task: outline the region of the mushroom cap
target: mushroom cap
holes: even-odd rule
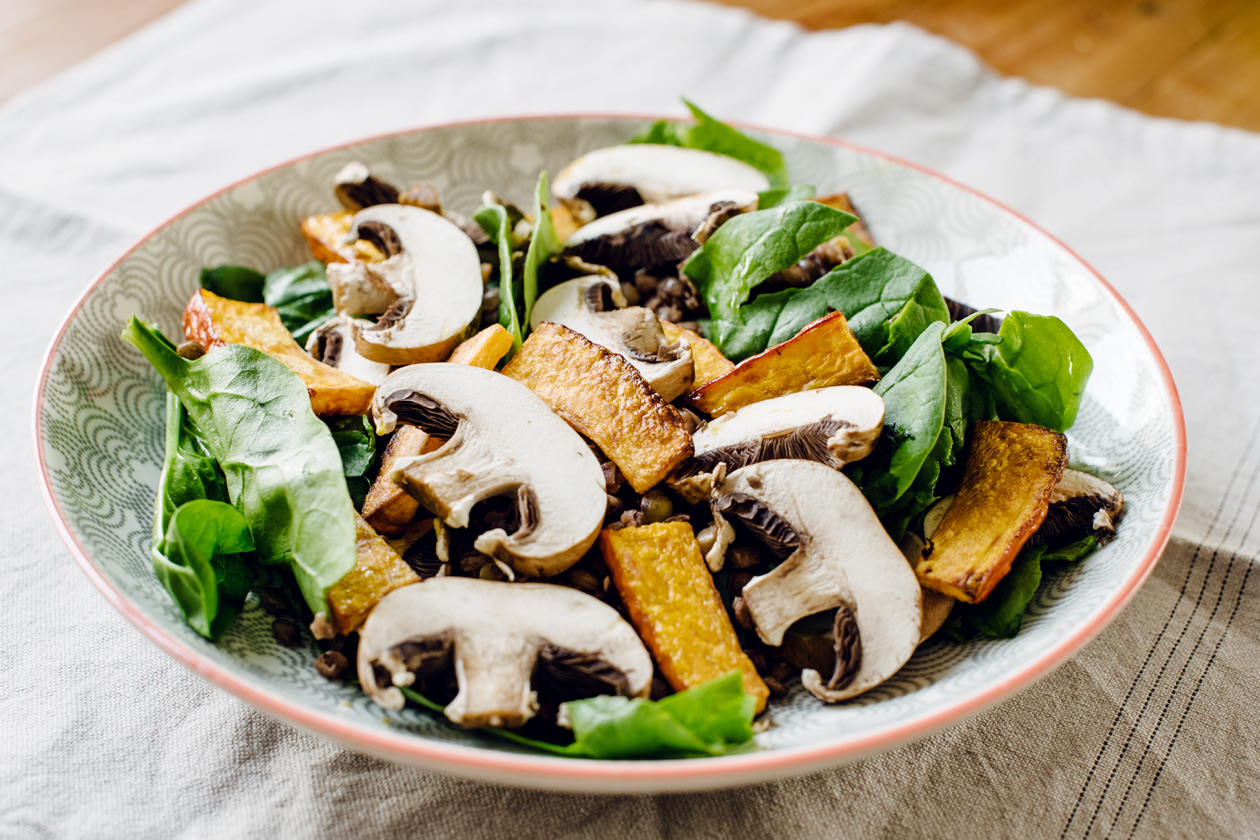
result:
[[[1061,478],[1052,491],[1046,518],[1034,536],[1038,542],[1060,542],[1079,539],[1092,534],[1102,545],[1115,536],[1117,524],[1123,513],[1123,496],[1117,488],[1102,479],[1079,470],[1065,469]]]
[[[390,372],[390,365],[368,360],[358,354],[354,340],[354,327],[364,328],[370,327],[372,322],[343,315],[339,315],[322,324],[311,333],[305,347],[306,351],[318,360],[359,379],[378,386]]]
[[[822,700],[834,702],[858,695],[892,676],[912,655],[918,643],[922,618],[921,589],[915,574],[856,485],[843,474],[814,461],[776,460],[747,466],[730,474],[715,490],[715,498],[738,493],[754,498],[787,523],[798,536],[798,548],[770,573],[752,579],[741,594],[763,642],[779,646],[787,629],[798,619],[838,607],[846,607],[855,619],[861,642],[861,662],[849,683],[840,689],[827,689],[817,671],[807,670],[802,675],[803,685]]]
[[[692,435],[696,454],[671,480],[671,487],[693,503],[700,501],[711,490],[714,471],[719,463],[725,464],[728,472],[759,462],[782,459],[812,460],[837,469],[867,456],[879,438],[884,417],[883,399],[871,389],[859,386],[832,386],[789,394],[750,404],[713,420]]]
[[[658,223],[672,230],[684,231],[688,234],[707,219],[714,205],[729,202],[746,210],[756,209],[758,199],[757,192],[738,189],[721,189],[688,195],[657,203],[644,204],[604,216],[581,227],[571,235],[565,244],[570,247],[584,243],[597,238],[621,235],[634,228],[651,223]]]
[[[356,237],[370,231],[384,238],[388,258],[381,262],[330,266],[329,280],[339,314],[385,314],[375,326],[354,329],[355,345],[361,357],[396,366],[445,359],[479,317],[484,290],[477,248],[465,232],[441,215],[413,206],[394,204],[373,205],[356,213],[351,230]]]
[[[531,314],[531,328],[536,329],[543,322],[550,321],[578,332],[592,342],[624,357],[666,402],[670,402],[689,390],[694,380],[694,369],[689,342],[684,339],[671,343],[665,336],[658,317],[645,307],[625,307],[625,300],[615,279],[599,275],[590,275],[566,281],[550,289],[537,299]],[[604,309],[610,303],[614,308]]]
[[[392,431],[400,418],[448,441],[432,453],[398,460],[394,475],[398,484],[450,527],[466,528],[474,504],[490,496],[516,494],[521,527],[514,534],[497,527],[478,536],[473,547],[504,562],[522,574],[548,577],[566,570],[591,547],[601,527],[607,502],[601,464],[579,435],[526,386],[491,370],[460,364],[435,363],[404,367],[391,374],[378,387],[372,401],[372,413],[378,433]]]
[[[579,660],[595,660],[625,676],[620,688],[629,696],[644,696],[650,689],[653,667],[649,653],[633,628],[612,607],[576,589],[548,584],[509,583],[447,576],[395,589],[379,601],[359,633],[358,670],[364,691],[376,704],[391,710],[401,709],[405,701],[397,686],[410,686],[415,680],[413,651],[427,648],[437,651],[440,665],[451,656],[459,692],[446,708],[446,717],[462,726],[520,726],[537,711],[536,695],[529,682],[540,656],[559,652],[575,654]],[[392,685],[379,685],[375,666],[383,667],[390,674]]]
[[[737,188],[753,192],[767,191],[771,186],[766,175],[748,164],[725,155],[683,147],[653,144],[623,144],[589,152],[572,161],[559,172],[552,184],[552,192],[561,200],[576,198],[584,185],[616,185],[634,188],[645,203],[655,203],[696,193],[727,188]]]

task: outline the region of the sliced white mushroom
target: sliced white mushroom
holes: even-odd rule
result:
[[[957,601],[953,597],[925,587],[922,590],[922,617],[920,633],[920,645],[933,635],[944,625]],[[903,537],[899,547],[912,567],[922,558],[926,545],[925,540],[908,530]],[[939,517],[935,523],[939,525]]]
[[[362,627],[357,655],[358,673],[365,693],[382,708],[399,711],[406,701],[398,686],[406,687],[453,666],[459,691],[444,712],[451,721],[462,726],[520,726],[535,715],[538,705],[532,677],[560,684],[572,698],[605,694],[645,696],[650,688],[653,670],[650,656],[634,629],[611,606],[573,588],[544,584],[510,583],[444,576],[397,589],[381,599]]]
[[[603,470],[584,440],[527,387],[496,372],[466,365],[439,363],[408,366],[393,372],[378,388],[372,401],[372,415],[379,435],[392,431],[400,420],[448,441],[432,453],[397,460],[392,479],[449,527],[467,528],[473,506],[485,498],[507,495],[515,496],[518,527],[512,534],[503,528],[490,529],[476,538],[473,547],[527,576],[546,577],[565,571],[591,547],[602,524],[607,502]]]
[[[892,676],[911,657],[919,641],[922,616],[921,589],[914,573],[857,487],[845,475],[819,463],[795,460],[779,460],[750,465],[732,473],[714,490],[714,504],[728,520],[734,516],[742,527],[762,537],[771,551],[792,551],[775,570],[755,578],[743,588],[742,597],[759,637],[767,644],[779,646],[788,628],[800,618],[836,608],[837,667],[829,680],[813,669],[802,672],[802,684],[823,702],[836,702],[858,695]]]
[[[1052,492],[1046,517],[1037,532],[1037,541],[1054,544],[1077,540],[1092,534],[1101,545],[1115,536],[1117,523],[1122,515],[1123,497],[1119,490],[1104,480],[1082,471],[1066,469]]]
[[[357,351],[365,358],[394,366],[443,360],[468,333],[480,315],[483,287],[479,256],[471,239],[457,226],[440,215],[417,207],[384,203],[359,211],[354,218],[350,235],[372,241],[388,258],[378,263],[331,263],[327,273],[338,313],[352,315],[381,315],[375,326],[353,329]]]
[[[390,365],[368,360],[358,354],[354,340],[354,325],[361,329],[372,326],[370,321],[340,315],[321,325],[311,333],[305,348],[312,357],[361,380],[378,385],[390,372]]]
[[[345,208],[354,211],[380,204],[393,204],[399,202],[399,192],[396,187],[372,175],[366,165],[356,161],[345,165],[334,178],[334,193]]]
[[[536,329],[543,322],[550,321],[578,332],[594,343],[624,357],[660,395],[666,402],[670,402],[690,389],[695,377],[690,345],[684,338],[672,343],[666,339],[658,317],[645,307],[628,307],[615,278],[599,275],[591,275],[566,281],[548,290],[536,302],[531,315],[531,327]]]
[[[656,203],[697,193],[726,189],[739,189],[759,193],[771,188],[766,175],[748,164],[727,156],[701,150],[654,144],[624,144],[594,151],[577,158],[561,170],[552,183],[553,194],[563,202],[586,202],[600,216],[637,205]]]
[[[715,214],[726,216],[757,209],[757,193],[742,189],[722,189],[675,199],[662,203],[637,206],[602,217],[578,229],[566,241],[566,253],[596,265],[606,266],[618,272],[661,265],[682,260],[698,248],[700,244],[693,235]]]
[[[692,435],[696,454],[669,479],[670,487],[690,502],[697,503],[710,494],[714,481],[714,472],[719,464],[725,464],[728,473],[753,463],[779,459],[798,459],[815,461],[837,469],[867,456],[881,433],[884,416],[884,402],[872,389],[858,386],[834,386],[790,394],[754,403],[710,421]]]

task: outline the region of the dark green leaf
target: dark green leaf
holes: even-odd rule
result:
[[[875,248],[834,268],[811,287],[824,295],[830,307],[842,312],[866,353],[883,369],[895,365],[930,323],[949,324],[949,313],[943,298],[929,274],[917,265],[883,248]]]
[[[1073,563],[1078,562],[1093,552],[1098,546],[1097,539],[1090,534],[1080,539],[1065,545],[1048,549],[1042,557],[1042,562],[1064,562]]]
[[[759,193],[757,209],[761,210],[770,209],[781,205],[815,198],[816,192],[815,188],[808,185],[793,185],[788,187],[778,187]]]
[[[366,416],[347,416],[333,419],[327,423],[333,439],[337,446],[341,459],[344,475],[348,478],[364,476],[372,466],[376,452],[376,436],[372,425]]]
[[[515,298],[515,285],[513,281],[511,232],[507,209],[501,204],[491,204],[479,208],[474,215],[475,220],[498,249],[500,305],[499,312],[499,323],[513,336],[513,353],[522,345],[523,337],[520,315]]]
[[[523,333],[528,331],[533,306],[538,294],[538,279],[540,267],[554,255],[560,252],[563,248],[555,229],[551,213],[547,205],[547,172],[541,172],[537,183],[532,210],[533,222],[532,232],[526,253],[523,272],[523,288],[524,304],[521,322]]]
[[[856,220],[854,216],[812,201],[804,201],[738,215],[723,224],[684,264],[682,270],[693,280],[708,303],[713,319],[737,322],[741,320],[740,310],[753,288],[775,273],[793,265],[819,245],[835,237]]]
[[[628,143],[647,143],[679,146],[717,153],[740,160],[762,171],[769,178],[772,188],[786,187],[790,182],[786,164],[781,153],[776,149],[751,138],[729,125],[714,118],[692,103],[683,99],[697,122],[690,124],[667,121],[658,121],[631,138]]]
[[[1036,424],[1064,432],[1075,420],[1093,365],[1090,354],[1073,332],[1057,317],[1013,311],[1003,321],[999,333],[1000,343],[986,348],[986,363],[974,366],[992,388],[999,412],[1003,419]]]
[[[248,591],[248,581],[239,555],[254,548],[245,518],[231,504],[205,499],[198,499],[181,504],[170,518],[163,540],[152,552],[153,567],[158,578],[177,603],[190,627],[211,639],[227,625],[219,620],[222,600],[233,610],[238,609]]]
[[[265,276],[250,268],[231,265],[223,265],[212,268],[202,268],[200,275],[200,283],[203,288],[221,297],[244,302],[259,303],[264,301],[263,290]]]
[[[300,345],[304,345],[311,332],[326,321],[336,316],[331,290],[328,284],[324,264],[316,260],[305,264],[278,269],[267,275],[264,282],[263,293],[265,303],[276,308],[283,323]]]
[[[709,333],[728,358],[739,361],[793,337],[804,327],[826,314],[828,309],[825,299],[811,288],[801,289],[789,289],[761,295],[741,308],[742,322],[719,320],[711,322]]]
[[[874,388],[885,401],[885,434],[892,445],[887,469],[893,480],[890,486],[881,481],[882,496],[891,490],[891,498],[875,498],[871,502],[877,508],[891,504],[907,490],[936,445],[945,421],[947,390],[947,368],[940,340],[945,325],[934,322],[928,326],[901,360]],[[886,446],[882,437],[879,446]]]
[[[494,736],[559,755],[603,759],[661,759],[700,756],[719,756],[746,749],[753,736],[751,725],[755,712],[755,699],[744,692],[742,675],[737,671],[658,701],[616,696],[600,696],[569,702],[564,705],[575,735],[572,744],[560,745],[529,738],[508,730],[488,728],[482,730]],[[409,688],[402,688],[404,696],[432,711],[442,712],[444,708]]]
[[[231,503],[243,514],[262,562],[290,565],[308,605],[314,613],[326,608],[325,591],[355,565],[354,509],[345,483],[341,459],[328,427],[313,414],[305,385],[281,363],[263,352],[241,345],[227,345],[193,362],[180,357],[160,331],[132,317],[122,337],[140,349],[184,406],[210,455],[223,467]]]

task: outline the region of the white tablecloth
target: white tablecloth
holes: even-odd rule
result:
[[[1260,823],[1260,613],[1251,576],[1260,543],[1260,355],[1255,351],[1260,293],[1260,137],[1242,131],[1156,119],[995,76],[959,47],[903,24],[814,34],[711,5],[656,2],[374,2],[199,0],[0,109],[0,282],[7,302],[0,376],[0,522],[0,837],[596,836],[1221,837],[1245,835]],[[1060,237],[1100,270],[1133,305],[1169,359],[1185,404],[1190,444],[1187,493],[1172,545],[1143,591],[1106,632],[1056,673],[1016,699],[925,741],[853,766],[770,785],[702,795],[610,798],[538,794],[465,782],[381,763],[281,726],[188,674],[128,626],[74,567],[38,498],[29,443],[29,400],[38,360],[71,300],[127,243],[178,209],[227,182],[303,152],[377,132],[469,117],[546,112],[678,112],[681,92],[723,117],[853,140],[930,166],[1005,201]]]

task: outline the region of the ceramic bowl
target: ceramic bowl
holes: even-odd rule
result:
[[[384,712],[355,689],[326,681],[311,667],[317,648],[285,649],[272,640],[269,617],[251,596],[242,618],[215,644],[191,631],[151,570],[148,555],[153,498],[163,451],[163,383],[138,352],[118,338],[125,320],[134,312],[175,336],[201,267],[231,262],[267,270],[311,259],[297,225],[304,216],[337,208],[329,185],[343,164],[358,159],[389,182],[436,184],[449,208],[470,214],[487,188],[525,205],[540,168],[555,172],[582,152],[623,141],[647,122],[645,117],[563,116],[444,125],[379,137],[309,155],[233,184],[176,216],[142,239],[89,286],[52,341],[39,381],[33,410],[38,470],[57,527],[81,568],[114,606],[153,642],[202,677],[280,720],[383,758],[468,777],[550,789],[616,792],[705,789],[777,778],[854,760],[926,736],[1026,687],[1080,649],[1112,619],[1149,574],[1168,538],[1182,489],[1185,449],[1182,413],[1168,368],[1148,333],[1114,289],[1065,246],[1010,210],[952,181],[901,161],[837,141],[748,129],[784,152],[795,182],[815,184],[820,193],[848,191],[878,242],[928,268],[945,294],[978,307],[1016,308],[1060,316],[1087,345],[1097,363],[1077,422],[1069,434],[1072,462],[1108,479],[1124,492],[1128,511],[1117,538],[1082,564],[1049,577],[1038,593],[1020,633],[1011,640],[928,641],[896,677],[852,702],[824,707],[798,687],[772,706],[755,752],[713,759],[605,762],[544,756],[451,725],[423,711]]]

